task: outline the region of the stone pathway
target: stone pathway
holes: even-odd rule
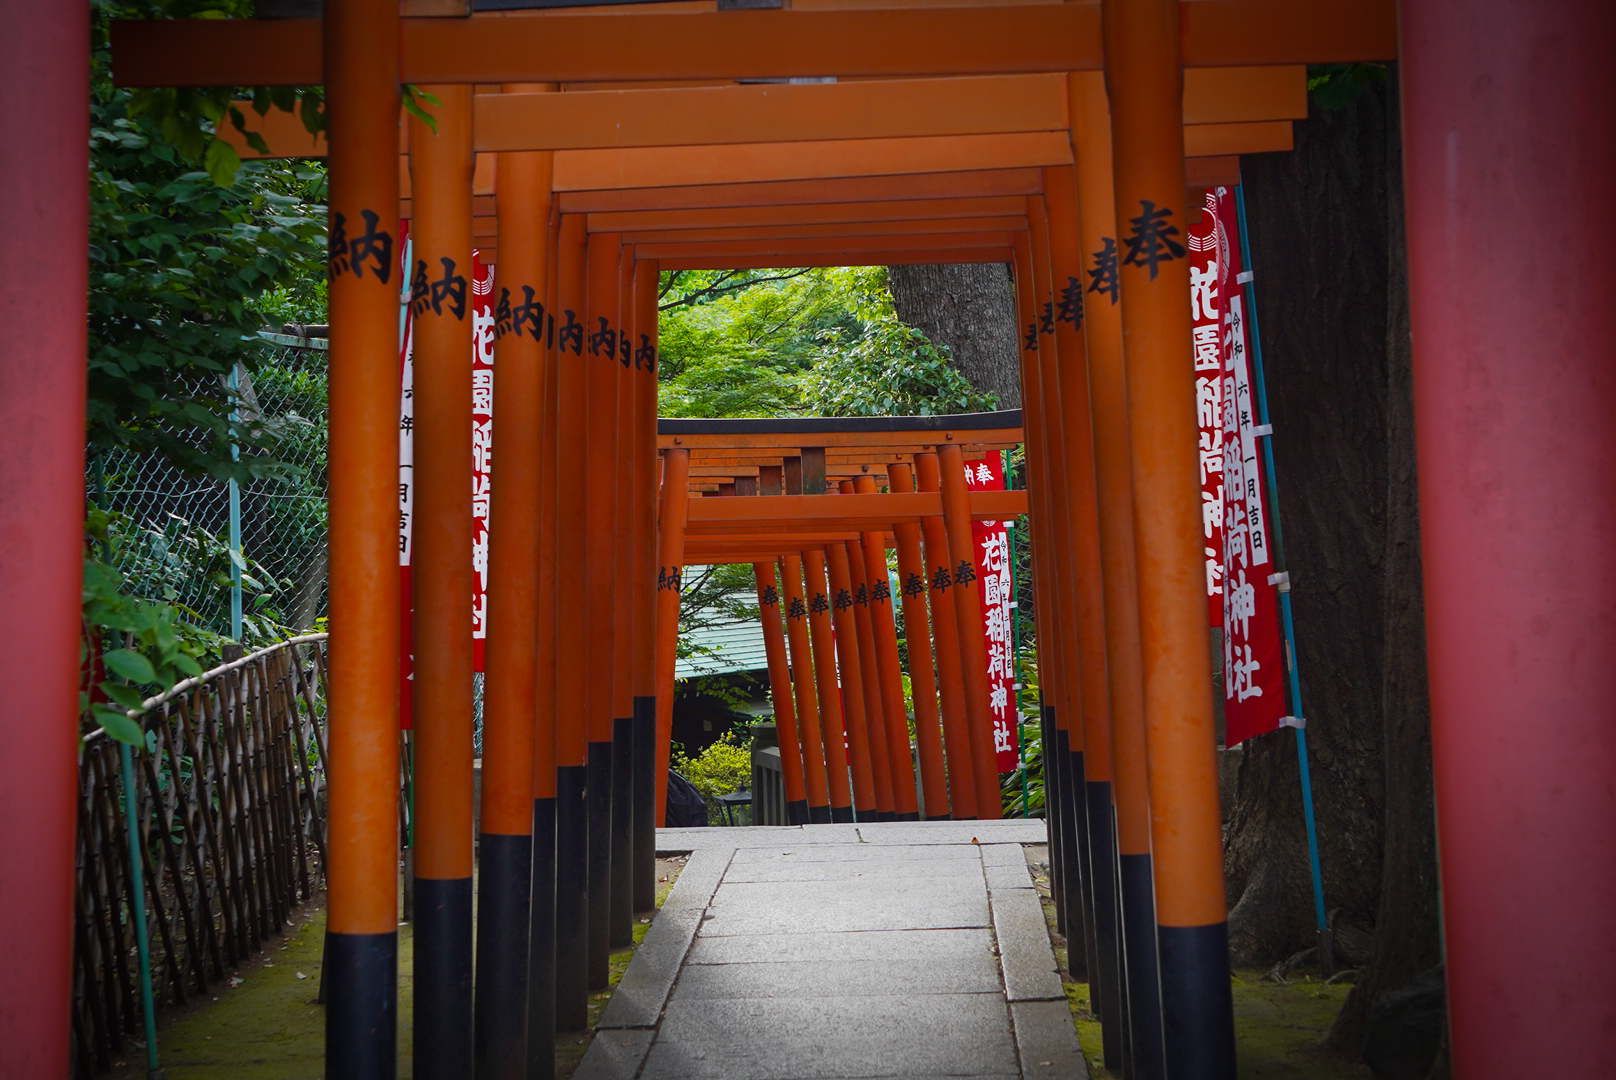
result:
[[[692,851],[691,858],[613,996],[574,1080],[873,1080],[890,1077],[1085,1078],[1087,1073],[1022,845],[1046,841],[1042,821],[994,821],[659,830],[658,851]]]

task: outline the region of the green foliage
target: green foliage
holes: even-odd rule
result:
[[[688,779],[708,802],[709,824],[721,824],[723,819],[716,798],[749,787],[751,780],[751,733],[731,731],[692,758],[686,755],[683,748],[675,748],[671,763],[673,770]]]
[[[993,397],[975,392],[924,335],[896,319],[883,267],[752,271],[689,271],[664,275],[660,339],[662,416],[917,415],[992,409]]]
[[[1024,800],[1023,779],[1025,775],[1025,816],[1035,817],[1042,816],[1046,803],[1041,739],[1034,728],[1029,725],[1023,747],[1021,768],[1002,777],[1001,784],[1002,814],[1008,817],[1023,817]]]
[[[828,416],[928,415],[988,411],[996,407],[995,396],[975,390],[923,333],[889,315],[861,322],[854,333],[832,336],[819,363],[805,379],[805,398],[812,414]]]
[[[1307,89],[1313,101],[1321,108],[1329,110],[1342,108],[1356,100],[1369,86],[1385,82],[1388,72],[1385,63],[1339,63],[1309,65],[1307,71]]]
[[[290,434],[287,423],[230,414],[236,403],[225,379],[238,364],[251,371],[264,351],[254,336],[266,318],[259,298],[269,295],[278,315],[297,304],[317,319],[323,306],[325,224],[324,166],[283,161],[232,162],[235,153],[212,133],[225,118],[241,127],[230,89],[126,91],[111,87],[106,22],[113,16],[225,17],[247,13],[242,0],[150,0],[144,3],[97,0],[91,116],[89,351],[89,443],[92,454],[115,448],[160,454],[186,472],[244,479],[286,469],[274,451]],[[318,99],[286,89],[252,91],[255,109],[302,106],[306,120],[319,118]],[[243,449],[239,461],[229,452],[232,442]]]
[[[176,605],[139,599],[126,593],[122,576],[110,563],[87,558],[84,564],[82,610],[86,627],[94,627],[94,639],[104,647],[98,660],[107,678],[94,682],[95,693],[90,692],[91,679],[82,680],[80,711],[112,738],[134,745],[145,745],[142,726],[127,715],[129,710],[139,710],[146,698],[170,689],[183,678],[202,674],[202,660],[219,640],[182,620]],[[106,515],[92,510],[89,535],[109,555],[119,542]],[[81,665],[91,664],[88,635],[81,656]]]

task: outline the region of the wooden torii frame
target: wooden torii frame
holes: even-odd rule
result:
[[[1009,238],[1024,314],[1032,315],[1118,224],[1184,203],[1183,69],[1390,59],[1403,50],[1413,316],[1420,333],[1417,392],[1453,1061],[1460,1076],[1591,1075],[1616,1052],[1604,988],[1616,813],[1606,664],[1563,662],[1616,647],[1607,523],[1616,484],[1607,438],[1616,427],[1599,305],[1616,272],[1584,240],[1610,227],[1608,131],[1616,127],[1609,49],[1616,32],[1607,4],[1439,0],[1301,5],[1255,0],[838,10],[807,0],[786,11],[631,11],[401,19],[386,1],[329,0],[324,23],[181,22],[121,29],[113,50],[119,77],[152,85],[326,85],[332,136],[333,256],[331,382],[333,736],[329,1059],[333,1076],[391,1076],[395,955],[397,595],[391,590],[397,296],[377,244],[396,235],[399,84],[608,84],[793,76],[894,79],[1076,72],[1069,85],[1089,89],[1069,117],[1076,178],[1054,161],[978,170],[976,196],[1027,197],[1028,229]],[[1124,954],[1159,943],[1166,1076],[1231,1076],[1215,804],[1192,525],[1183,261],[1121,267],[1123,304],[1099,305],[1024,368],[1033,526],[1067,606],[1039,628],[1078,679],[1053,691],[1056,726],[1071,747],[1055,830],[1080,822],[1079,803],[1115,809],[1124,901],[1154,881],[1155,915],[1123,912]],[[13,966],[34,976],[6,984],[6,1053],[32,1075],[63,1075],[68,1051],[77,578],[82,382],[83,291],[85,10],[16,4],[0,42],[9,142],[30,165],[0,176],[0,206],[32,208],[7,235],[0,429],[10,434],[0,494],[10,555],[0,566],[0,606],[31,615],[6,624],[6,654],[35,680],[19,690],[13,752],[30,765],[0,788],[8,818],[33,824],[8,836],[0,888]],[[887,200],[825,175],[579,188],[560,166],[562,153],[617,153],[607,148],[509,153],[523,199],[497,193],[501,273],[545,298],[601,296],[615,265],[635,335],[654,331],[654,267],[589,240],[650,227],[615,223],[594,231],[578,215],[784,204],[790,184],[824,187],[814,205]],[[612,519],[595,484],[593,508],[559,481],[552,435],[575,449],[608,422],[557,406],[592,401],[572,365],[546,363],[534,339],[502,337],[512,357],[531,346],[527,404],[502,390],[504,416],[555,417],[517,457],[539,465],[507,500],[506,520],[539,520],[533,606],[586,599],[554,560],[647,566],[650,441],[624,470],[635,544],[617,546],[598,530]],[[554,791],[581,781],[590,744],[546,740],[553,717],[500,727],[510,746],[527,727],[533,816],[578,814]],[[535,697],[596,718],[576,697],[581,644],[536,617]],[[440,882],[458,904],[465,795],[454,778],[443,786]],[[461,945],[443,950],[444,1059],[464,1051]],[[531,986],[522,1049],[543,1050],[549,984]],[[647,672],[645,611],[619,588],[637,673]],[[462,210],[431,254],[468,251],[474,210]],[[636,440],[650,428],[644,378],[621,405]],[[1519,738],[1518,720],[1543,710],[1544,681],[1554,684],[1553,722]],[[505,630],[507,679],[517,679],[522,602]],[[1089,903],[1102,896],[1110,861],[1090,852]],[[505,540],[506,580],[521,593],[520,542]],[[481,1013],[490,1052],[510,1052],[509,1031]],[[1521,952],[1536,957],[1538,976],[1497,981]],[[556,896],[575,896],[574,860],[560,859]],[[1151,1009],[1130,1009],[1126,1020],[1149,1048]],[[452,208],[423,194],[415,225]],[[1517,291],[1507,311],[1490,286],[1507,278]],[[672,256],[740,261],[733,248]],[[470,187],[470,141],[454,153]],[[549,242],[550,212],[565,216],[556,243]],[[1499,798],[1498,777],[1528,778]],[[622,719],[616,685],[605,718]],[[997,139],[992,132],[915,138]],[[929,198],[967,197],[942,185]]]
[[[905,580],[937,583],[929,612],[925,589],[901,595],[909,634],[918,744],[928,817],[998,817],[997,770],[980,757],[992,744],[986,683],[969,672],[982,666],[980,601],[973,578],[958,582],[949,568],[974,564],[974,553],[933,545],[923,562],[917,537],[923,520],[941,534],[945,506],[940,487],[913,489],[917,458],[925,457],[934,476],[939,444],[961,460],[1021,444],[1020,414],[1013,412],[967,416],[779,421],[662,421],[659,425],[664,464],[661,552],[658,617],[658,776],[665,776],[681,566],[697,563],[752,562],[757,574],[772,688],[781,735],[788,808],[794,823],[916,816],[915,783],[893,624],[894,599],[886,588],[888,535],[899,554]],[[946,616],[952,640],[971,644],[939,653],[954,792],[945,787],[943,749],[928,624]],[[1001,520],[1026,512],[1026,492],[975,492],[967,501],[970,518]],[[826,655],[831,620],[856,624],[838,628],[834,657]],[[844,692],[814,701],[815,684],[828,691],[840,683]],[[702,473],[722,469],[722,483],[702,483]],[[816,648],[809,660],[804,625],[812,628]],[[684,513],[673,513],[670,500],[688,499]],[[843,731],[853,746],[851,763],[844,756]],[[852,499],[828,497],[838,491],[857,492]],[[964,484],[954,469],[948,482]],[[779,630],[783,611],[789,633]]]

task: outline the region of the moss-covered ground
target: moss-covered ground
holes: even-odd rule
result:
[[[259,959],[236,970],[228,981],[185,1009],[168,1011],[160,1019],[158,1046],[166,1080],[320,1080],[324,1075],[324,1009],[317,1002],[326,919],[323,905],[310,904],[295,914],[285,937],[268,942]],[[610,988],[590,996],[589,1027],[585,1032],[557,1034],[557,1077],[569,1078],[584,1054],[605,1005],[649,927],[650,915],[636,918],[633,947],[614,953],[610,959]],[[399,924],[399,1078],[411,1078],[413,928],[408,922]],[[144,1050],[132,1046],[110,1075],[117,1080],[136,1080],[145,1076]],[[658,908],[670,890],[685,860],[658,860]]]
[[[1328,985],[1301,971],[1284,984],[1267,981],[1260,970],[1239,970],[1233,974],[1232,989],[1239,1080],[1369,1080],[1369,1067],[1317,1053],[1312,1047],[1329,1027],[1351,987],[1345,984]],[[1042,897],[1052,942],[1084,1053],[1094,1080],[1116,1080],[1116,1075],[1103,1067],[1100,1023],[1090,1007],[1089,984],[1070,981],[1065,938],[1057,932],[1055,910],[1049,895],[1047,873],[1047,847],[1028,847],[1034,881]]]

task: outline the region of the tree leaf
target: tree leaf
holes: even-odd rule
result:
[[[140,653],[127,649],[116,649],[104,654],[102,660],[107,669],[133,683],[142,684],[155,682],[156,674],[149,660]]]
[[[98,707],[94,716],[108,736],[119,742],[134,746],[145,746],[145,731],[140,724],[123,713]]]

